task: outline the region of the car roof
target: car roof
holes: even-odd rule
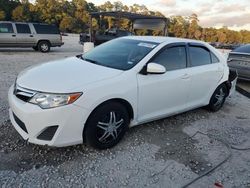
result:
[[[246,44],[248,45],[241,46],[231,51],[234,53],[238,53],[236,52],[241,53],[246,53],[250,54],[250,44]]]
[[[147,42],[163,43],[167,42],[167,43],[184,42],[186,43],[189,42],[204,44],[205,44],[205,42],[196,40],[180,38],[172,37],[155,36],[126,36],[128,37],[124,37],[124,38],[136,40],[139,40]]]
[[[15,21],[0,21],[0,23],[9,23],[22,24],[34,24],[47,25],[53,25],[55,24],[51,24],[36,22],[27,22],[23,21],[25,22]]]

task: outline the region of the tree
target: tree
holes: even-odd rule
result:
[[[67,32],[72,32],[74,28],[74,25],[75,19],[70,16],[66,16],[61,20],[60,24],[59,29],[60,27],[60,30]]]
[[[189,26],[189,22],[184,17],[180,16],[173,16],[169,18],[171,19],[170,20],[168,28],[170,34],[176,37],[186,38],[187,36],[187,31]]]
[[[114,6],[113,10],[116,11],[122,11],[123,10],[123,6],[122,2],[118,1],[117,1],[113,3],[113,8]]]
[[[30,11],[29,10],[26,6],[27,5],[19,5],[19,6],[15,8],[12,12],[12,19],[15,21],[31,21]]]
[[[4,20],[5,18],[5,12],[1,10],[0,11],[0,20]]]
[[[202,32],[201,34],[200,26],[198,24],[199,20],[197,14],[195,14],[193,13],[189,18],[189,23],[188,34],[188,38],[195,39],[200,39]]]
[[[21,4],[19,0],[0,0],[0,7],[3,12],[4,12],[5,16],[4,20],[11,20],[12,15],[12,11],[18,6]]]

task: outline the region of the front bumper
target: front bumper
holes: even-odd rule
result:
[[[49,109],[41,109],[39,106],[25,102],[17,98],[13,93],[13,86],[9,89],[8,98],[10,107],[9,111],[10,119],[13,125],[18,132],[23,138],[29,142],[36,144],[60,147],[78,144],[82,142],[82,134],[84,126],[88,116],[88,111],[81,107],[72,104],[60,107]],[[52,126],[58,126],[58,127],[53,135],[51,140],[46,140],[38,139],[39,135],[44,132],[47,128]],[[23,125],[20,126],[23,122],[25,129],[22,127]]]

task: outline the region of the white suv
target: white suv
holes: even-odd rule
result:
[[[225,59],[220,53],[207,43],[185,39],[162,37],[146,37],[132,36],[116,39],[105,43],[82,55],[39,65],[26,70],[19,74],[15,82],[9,90],[10,118],[13,125],[23,138],[32,143],[59,147],[82,143],[85,139],[91,146],[101,149],[112,147],[120,141],[128,127],[173,115],[199,107],[206,106],[213,111],[219,110],[232,89],[232,83],[229,79],[229,70]]]

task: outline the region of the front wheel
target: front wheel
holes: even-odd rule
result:
[[[227,86],[226,88],[225,84],[220,85],[217,89],[216,89],[211,98],[208,106],[209,110],[210,110],[214,112],[215,112],[221,109],[224,103],[227,96],[228,91],[227,90]]]
[[[100,149],[105,149],[110,148],[114,146],[121,140],[125,133],[128,127],[130,120],[129,115],[125,107],[119,103],[115,102],[110,102],[102,105],[92,112],[86,124],[86,129],[84,132],[87,143],[91,145],[92,147]]]

